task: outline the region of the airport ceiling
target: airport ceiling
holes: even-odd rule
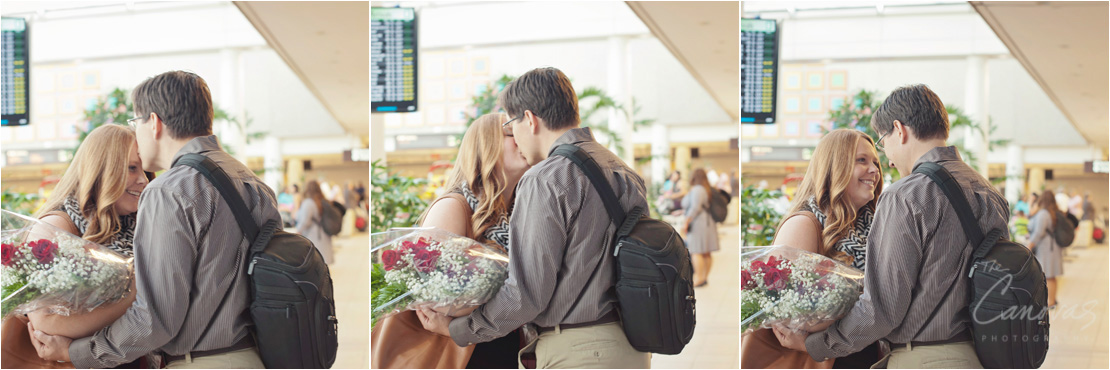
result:
[[[642,2],[628,1],[628,5],[652,32],[729,115],[735,121],[739,121],[739,2]]]
[[[369,2],[268,2],[236,1],[235,4],[269,44],[282,58],[345,130],[349,134],[358,136],[366,140],[369,136],[369,40]]]
[[[1110,69],[1109,37],[1107,31],[1110,26],[1108,2],[997,2],[972,1],[971,4],[1052,100],[1081,135],[1091,144],[1105,149],[1110,147],[1110,121],[1107,104],[1110,100],[1110,87],[1107,83]]]

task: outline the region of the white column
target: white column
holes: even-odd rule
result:
[[[282,182],[284,175],[284,170],[280,139],[272,136],[266,136],[264,144],[264,181],[269,186],[277,193],[283,190],[282,186],[289,185]]]
[[[1016,204],[1024,190],[1024,166],[1023,149],[1020,145],[1011,143],[1007,149],[1007,158],[1005,176],[1006,174],[1005,191],[1005,196],[1010,205]]]
[[[609,53],[607,73],[607,92],[618,104],[622,104],[631,109],[631,97],[628,77],[627,37],[621,36],[614,36],[609,38]],[[623,139],[623,152],[617,154],[630,166],[634,166],[634,144],[632,140],[632,124],[623,111],[614,108],[609,111],[608,118],[609,128],[618,136]]]
[[[972,120],[980,125],[984,131],[983,136],[969,127],[965,129],[967,150],[975,154],[977,161],[972,165],[985,177],[989,177],[987,156],[989,152],[987,146],[989,131],[987,127],[989,115],[988,99],[989,95],[989,72],[987,68],[987,59],[982,56],[969,56],[967,63],[968,67],[965,85],[965,105],[962,109]]]
[[[370,162],[373,163],[374,161],[381,160],[380,165],[386,165],[386,149],[385,120],[384,113],[371,113],[370,138],[369,142],[370,154]]]
[[[661,183],[666,180],[670,167],[670,146],[668,132],[668,127],[656,121],[652,127],[652,133],[651,152],[652,156],[651,163],[651,169],[652,183]]]
[[[218,100],[218,106],[230,115],[238,119],[245,125],[245,119],[242,96],[243,87],[241,54],[239,50],[233,49],[222,49],[220,53],[220,79],[218,85],[219,97],[213,100]],[[230,122],[220,122],[218,130],[220,142],[229,147],[235,152],[234,157],[242,163],[247,163],[246,146],[246,134]]]

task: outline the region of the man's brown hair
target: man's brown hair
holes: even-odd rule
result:
[[[551,67],[532,69],[511,82],[500,94],[499,103],[512,118],[517,118],[522,116],[526,110],[543,119],[548,130],[555,130],[577,126],[580,122],[577,96],[569,79],[558,69]]]
[[[903,125],[911,128],[914,136],[919,140],[948,139],[950,126],[946,108],[938,96],[924,84],[917,84],[898,88],[890,94],[872,116],[870,126],[881,135],[889,134],[893,129],[893,121],[898,119]]]
[[[214,110],[210,91],[204,79],[192,72],[180,71],[171,71],[149,78],[138,85],[132,93],[132,97],[135,113],[146,121],[152,111],[160,117],[168,130],[170,137],[178,139],[212,135],[212,124],[214,116]]]

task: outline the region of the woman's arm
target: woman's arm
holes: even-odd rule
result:
[[[821,234],[816,225],[808,217],[802,216],[792,216],[776,232],[774,243],[776,245],[784,245],[814,253],[821,254],[824,252],[818,249],[821,243]]]
[[[470,236],[469,221],[471,216],[470,207],[454,197],[444,197],[433,203],[420,227],[433,227],[462,236]],[[438,313],[454,317],[460,317],[468,315],[477,308],[477,306],[461,307],[439,307],[435,309]]]
[[[689,206],[686,206],[684,211],[686,216],[684,231],[688,232],[692,220],[696,218],[705,211],[706,204],[708,195],[705,191],[704,187],[696,185],[690,189],[686,196],[689,200]]]
[[[131,306],[135,299],[136,291],[133,279],[127,296],[115,302],[104,304],[87,313],[75,314],[68,316],[49,314],[40,309],[27,315],[35,329],[53,335],[58,335],[70,338],[84,338],[92,335],[101,329],[110,325],[123,315]]]
[[[1046,238],[1050,237],[1048,230],[1051,226],[1051,217],[1049,213],[1052,210],[1040,210],[1030,222],[1031,235],[1029,239],[1029,244],[1028,246],[1031,250],[1046,242]]]
[[[309,225],[309,221],[312,217],[313,212],[317,212],[315,202],[310,199],[301,202],[301,204],[296,214],[295,221],[296,225],[295,227],[298,233],[303,234],[306,232]]]

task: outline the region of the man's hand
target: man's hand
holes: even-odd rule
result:
[[[28,329],[31,341],[36,350],[39,357],[45,360],[49,360],[63,362],[70,362],[68,350],[73,339],[61,336],[50,335],[34,329],[33,325],[28,322]]]
[[[451,317],[439,313],[433,310],[426,308],[419,308],[416,312],[422,324],[425,329],[434,333],[442,335],[450,338],[449,325],[452,319]]]
[[[773,330],[781,345],[785,348],[803,352],[807,352],[805,341],[809,333],[802,331],[795,331],[783,328],[775,327]]]

